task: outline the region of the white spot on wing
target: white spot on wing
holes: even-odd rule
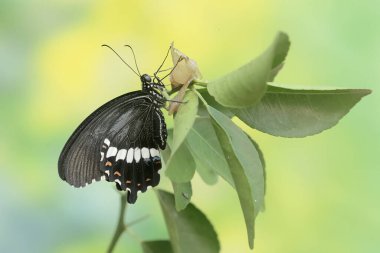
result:
[[[151,147],[150,152],[151,157],[159,156],[159,151],[156,149],[152,148]]]
[[[120,160],[124,160],[125,159],[127,154],[127,150],[125,149],[120,149],[117,154],[116,159],[116,161]]]
[[[109,147],[109,148],[106,155],[107,158],[113,156],[115,156],[117,152],[117,148],[115,147]]]
[[[100,152],[101,156],[101,160],[99,161],[103,161],[104,157],[104,152]]]
[[[108,147],[110,144],[110,143],[109,139],[106,138],[104,141],[104,142]]]
[[[137,147],[136,146],[134,154],[134,158],[136,162],[139,162],[141,158],[141,152],[139,148]]]
[[[141,150],[141,154],[144,159],[146,159],[150,157],[149,153],[149,149],[145,147],[144,146]]]
[[[119,179],[115,179],[115,182],[121,186],[121,181]]]
[[[133,148],[130,148],[128,151],[126,160],[128,164],[129,163],[132,163],[133,159],[133,156],[134,152]]]

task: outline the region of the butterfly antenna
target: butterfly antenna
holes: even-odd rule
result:
[[[159,73],[168,71],[173,69],[173,67],[171,67],[166,69],[160,70],[159,69],[156,73],[155,72],[153,76],[151,75],[149,75],[150,77],[156,79],[154,80],[159,80],[157,81],[161,82],[161,78],[160,80],[159,77],[156,75]],[[165,84],[161,83],[165,86],[169,85],[171,84]]]
[[[127,67],[131,69],[134,73],[140,77],[141,75],[138,73],[125,61],[113,48],[106,44],[101,45],[104,47],[106,47],[113,51],[121,60]]]
[[[161,71],[160,70],[164,64],[167,58],[171,48],[172,48],[172,45],[170,45],[169,49],[168,49],[165,57],[163,61],[157,70],[154,74],[156,76],[157,73]]]
[[[129,45],[123,45],[131,49],[132,53],[134,58],[135,64],[137,71],[141,77],[141,74],[139,70],[135,54],[133,48]]]
[[[163,80],[171,74],[175,69],[181,60],[182,61],[184,58],[181,56],[180,56],[176,63],[169,73],[166,75],[161,79],[159,80],[162,81]]]
[[[171,67],[166,69],[160,70],[156,73],[158,73],[165,72],[170,70],[174,67]]]

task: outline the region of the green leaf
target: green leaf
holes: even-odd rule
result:
[[[207,161],[202,160],[195,156],[190,147],[188,146],[189,149],[192,154],[195,161],[196,167],[196,171],[197,171],[199,175],[206,184],[213,185],[217,183],[218,179],[218,175],[214,170],[210,169],[210,168],[206,162]]]
[[[231,118],[235,115],[234,114],[231,110],[231,108],[228,108],[223,106],[217,102],[213,96],[211,96],[206,88],[201,88],[196,90],[200,97],[205,100],[207,104],[221,112],[227,116]]]
[[[166,175],[173,181],[179,183],[184,183],[189,182],[192,178],[195,172],[195,162],[190,152],[187,147],[184,143],[184,141],[191,128],[194,123],[198,108],[198,96],[194,92],[189,90],[186,94],[184,98],[185,103],[180,106],[176,115],[174,119],[173,139],[171,147],[171,155],[167,162],[166,167]]]
[[[184,102],[178,109],[177,113],[175,115],[174,120],[173,141],[172,150],[174,156],[177,149],[178,149],[185,139],[192,126],[194,123],[197,114],[198,108],[198,97],[196,93],[190,90],[188,90],[185,95],[183,100]]]
[[[281,65],[284,62],[288,52],[290,45],[290,43],[289,38],[287,34],[283,32],[278,32],[276,40],[277,46],[273,52],[274,52],[274,55],[271,68],[274,69]]]
[[[270,47],[255,59],[245,65],[234,71],[214,81],[211,81],[207,86],[209,93],[222,105],[228,107],[237,108],[251,106],[257,103],[265,94],[267,87],[266,82],[274,78],[274,75],[271,70],[279,66],[284,58],[289,47],[289,41],[288,36],[284,33],[279,33]]]
[[[266,193],[266,186],[267,188],[266,181],[267,176],[266,171],[266,165],[263,153],[261,149],[258,144],[253,140],[251,136],[247,135],[249,139],[254,146],[258,153],[262,166],[263,170],[264,188],[264,196]],[[263,201],[263,207],[262,205],[261,211],[264,211],[265,209],[265,197]]]
[[[369,90],[363,89],[313,90],[297,90],[272,86],[268,86],[268,91],[260,102],[255,106],[239,109],[231,109],[231,111],[244,122],[251,127],[272,135],[286,137],[303,137],[319,133],[336,125],[341,118],[349,112],[351,108],[365,96],[372,92]]]
[[[284,62],[288,52],[290,46],[290,42],[288,36],[284,33],[279,33],[278,37],[279,36],[283,37],[281,39],[282,42],[280,48],[279,46],[275,52],[275,53],[273,62],[269,77],[267,81],[269,82],[273,81],[275,77],[283,67],[284,66]]]
[[[251,141],[243,131],[238,127],[226,116],[212,107],[208,106],[207,108],[213,120],[213,125],[230,168],[242,209],[247,229],[249,245],[253,249],[254,229],[254,221],[257,214],[262,207],[264,202],[264,179],[263,170],[259,155]]]
[[[141,244],[142,248],[144,253],[173,253],[172,247],[170,241],[166,240],[158,240],[156,241],[143,241]]]
[[[177,211],[179,211],[185,208],[190,201],[192,194],[191,182],[177,183],[172,181],[172,184],[175,197],[175,203]],[[171,149],[172,141],[173,129],[168,129],[168,133],[167,146],[165,150],[161,151],[161,154],[163,158],[164,165],[166,168],[166,164],[171,154]]]
[[[216,253],[220,251],[220,248],[216,233],[213,228],[213,227],[205,215],[191,203],[188,206],[185,210],[178,212],[175,210],[174,198],[172,194],[161,190],[156,191],[163,212],[173,250],[174,253],[192,253],[196,252],[209,253]]]
[[[227,163],[211,122],[211,120],[207,111],[203,105],[201,105],[198,111],[199,116],[195,122],[187,137],[186,142],[197,164],[197,170],[201,177],[208,183],[216,181],[215,173],[219,174],[225,180],[234,187],[234,183]]]
[[[186,208],[186,207],[190,202],[192,195],[192,191],[191,182],[180,183],[172,182],[173,189],[175,198],[175,206],[177,211],[180,211]]]
[[[188,148],[185,144],[180,146],[177,150],[173,156],[173,151],[168,162],[166,166],[166,170],[165,174],[168,176],[171,181],[179,183],[185,183],[190,181],[194,175],[196,167],[196,165],[191,153]]]

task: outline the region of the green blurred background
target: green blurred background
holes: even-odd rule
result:
[[[0,170],[0,252],[104,252],[112,236],[119,209],[119,199],[113,185],[104,182],[91,185],[84,189],[74,189],[59,179],[57,172],[57,160],[62,147],[74,128],[93,110],[111,98],[140,87],[138,78],[109,51],[99,46],[107,42],[132,62],[131,54],[122,46],[127,43],[133,45],[143,72],[151,73],[160,63],[171,41],[175,41],[175,45],[197,61],[205,78],[211,80],[245,63],[263,50],[272,40],[278,30],[288,32],[292,43],[285,66],[275,83],[307,87],[369,88],[375,90],[373,94],[365,98],[335,127],[318,135],[302,139],[277,138],[252,130],[248,131],[261,146],[266,158],[268,179],[266,210],[257,219],[255,253],[380,252],[380,143],[380,96],[377,91],[380,83],[380,21],[378,13],[380,2],[375,0],[359,1],[259,0],[233,1],[178,1],[171,0],[109,1],[69,0],[65,1],[19,0],[0,0]],[[236,193],[222,179],[214,186],[205,185],[197,175],[193,185],[193,202],[208,215],[218,233],[223,253],[238,252],[249,252],[245,228]],[[138,241],[167,238],[167,233],[155,195],[151,191],[139,197],[137,204],[128,207],[127,222],[149,213],[150,218],[132,227],[131,233],[123,235],[115,252],[141,252]],[[165,176],[161,184],[161,188],[170,189],[169,181]]]

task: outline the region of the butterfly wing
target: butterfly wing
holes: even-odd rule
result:
[[[74,132],[64,147],[59,158],[58,167],[60,177],[75,187],[83,187],[95,180],[99,181],[103,176],[108,181],[115,181],[119,190],[129,190],[128,202],[133,203],[137,200],[137,191],[145,191],[149,185],[156,186],[159,181],[158,170],[162,167],[159,155],[159,148],[164,149],[166,144],[166,126],[161,112],[150,95],[141,91],[137,91],[123,95],[112,100],[102,106],[85,119]]]

